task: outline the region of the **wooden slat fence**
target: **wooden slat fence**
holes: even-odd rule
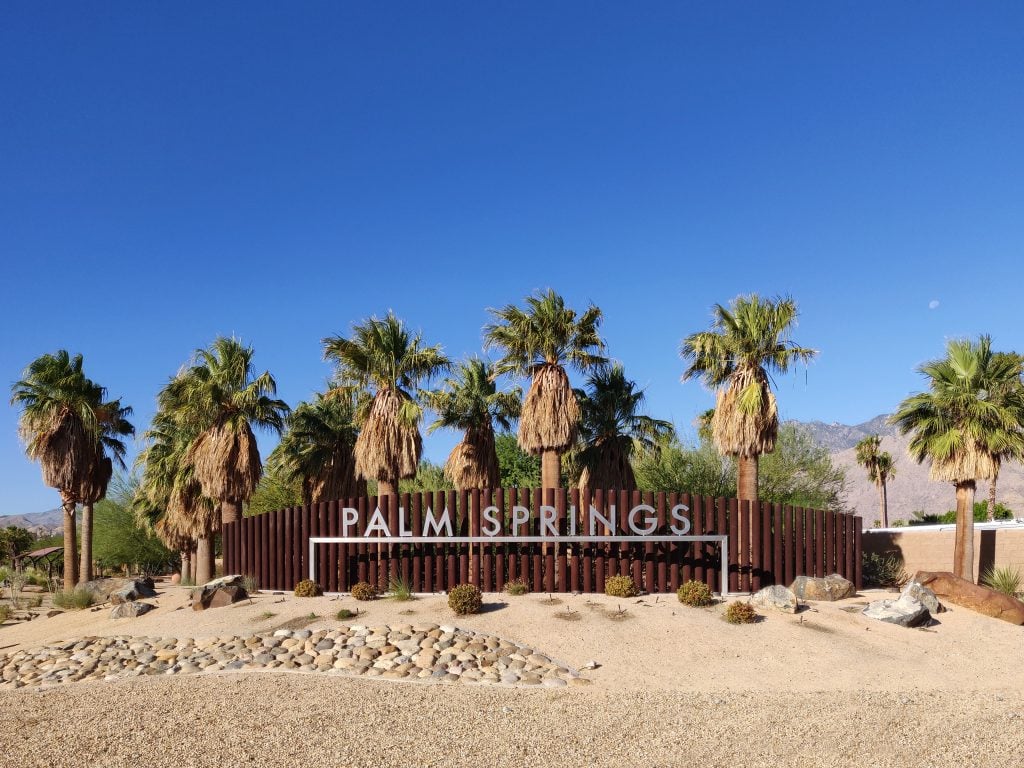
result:
[[[597,534],[629,535],[625,513],[639,503],[656,508],[659,534],[670,534],[671,510],[678,503],[690,507],[691,535],[726,534],[729,538],[729,590],[747,593],[775,583],[789,584],[798,575],[822,576],[837,572],[862,587],[861,571],[862,519],[846,513],[677,493],[520,489],[511,489],[421,492],[394,496],[350,498],[265,513],[225,525],[221,534],[225,572],[253,576],[262,590],[290,590],[309,573],[309,537],[342,535],[342,512],[345,507],[358,510],[358,519],[348,535],[362,536],[378,506],[394,535],[398,536],[399,508],[404,509],[406,528],[419,535],[428,509],[450,512],[454,535],[481,535],[481,510],[493,504],[506,515],[501,535],[511,534],[509,523],[514,505],[527,507],[531,514],[519,535],[540,535],[540,504],[554,506],[560,535],[569,535],[569,508],[576,507],[578,535],[586,535],[586,513],[591,504],[604,515],[614,503],[618,512],[618,530],[597,530]],[[439,592],[461,583],[474,583],[486,592],[503,590],[509,581],[524,579],[532,591],[603,593],[605,578],[618,574],[629,575],[649,593],[673,592],[691,578],[720,589],[721,554],[716,543],[690,542],[584,543],[380,544],[371,537],[358,544],[316,544],[317,581],[329,592],[345,592],[361,580],[384,592],[395,578],[403,580],[415,592]]]

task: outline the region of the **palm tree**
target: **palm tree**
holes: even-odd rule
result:
[[[90,477],[80,490],[79,499],[82,505],[81,546],[81,562],[79,570],[79,582],[89,581],[93,579],[92,560],[92,533],[94,504],[106,497],[108,485],[112,477],[115,462],[122,469],[126,468],[124,460],[126,446],[121,438],[135,435],[135,428],[126,418],[132,414],[132,408],[122,405],[119,399],[101,405],[97,410],[100,432]]]
[[[298,481],[301,485],[303,504],[307,505],[326,500],[333,500],[366,494],[366,481],[356,478],[354,448],[359,431],[355,424],[355,401],[350,395],[326,396],[318,393],[313,403],[301,402],[289,416],[286,431],[268,461],[268,465],[279,466],[288,482]]]
[[[64,590],[73,590],[77,583],[76,508],[83,488],[91,484],[95,471],[97,447],[102,432],[98,412],[103,400],[103,389],[84,376],[82,355],[71,356],[65,349],[52,354],[45,354],[33,361],[26,369],[21,380],[12,385],[11,403],[20,405],[19,433],[26,446],[26,452],[29,458],[40,463],[44,482],[59,491],[64,513]]]
[[[1003,382],[999,386],[1009,390],[1020,390],[1024,385],[1022,378],[1024,374],[1024,357],[1016,353],[995,353],[996,357],[1005,358],[1006,363],[1013,366],[1017,372],[1015,376],[1009,377]],[[991,522],[995,519],[995,509],[997,501],[997,482],[1002,460],[1015,458],[1011,455],[1000,455],[996,465],[995,472],[989,483],[987,519]],[[998,393],[1005,396],[1006,391]]]
[[[438,418],[430,427],[430,432],[443,427],[464,431],[463,439],[452,450],[443,469],[457,489],[491,489],[499,487],[500,477],[496,448],[494,423],[507,432],[521,411],[521,389],[508,392],[498,391],[495,381],[494,366],[488,361],[474,357],[460,364],[453,377],[446,379],[442,390],[421,393],[421,398],[428,407],[437,413]]]
[[[691,362],[681,379],[701,378],[708,387],[717,389],[715,410],[711,426],[714,443],[722,454],[736,457],[738,465],[738,494],[740,499],[754,501],[758,499],[758,459],[761,454],[773,452],[778,431],[777,401],[771,387],[770,372],[786,373],[797,361],[807,363],[817,354],[816,350],[798,346],[789,338],[797,316],[797,307],[791,298],[763,299],[755,294],[735,298],[728,309],[719,304],[714,307],[712,329],[691,334],[682,342],[680,353],[682,358]]]
[[[912,395],[903,401],[891,420],[903,434],[912,434],[908,448],[910,455],[920,463],[930,459],[931,480],[953,483],[956,489],[957,519],[954,559],[954,574],[969,581],[974,579],[973,510],[976,480],[994,478],[1003,459],[1024,457],[1024,392],[1013,382],[1020,379],[1020,365],[1012,355],[992,353],[990,336],[980,336],[977,343],[970,340],[952,340],[947,343],[946,358],[927,362],[918,369],[929,379],[929,391]]]
[[[880,524],[882,528],[888,528],[887,499],[887,483],[895,474],[894,460],[889,452],[880,451],[881,439],[879,435],[869,435],[856,444],[856,462],[866,469],[870,481],[876,484],[879,490],[880,498]]]
[[[403,322],[390,311],[383,320],[374,317],[353,326],[351,338],[336,336],[323,339],[325,358],[336,363],[338,383],[331,394],[356,394],[361,397],[355,418],[360,430],[355,446],[355,471],[360,478],[377,480],[379,496],[397,493],[398,480],[415,477],[422,450],[422,439],[418,426],[423,413],[412,394],[420,382],[427,381],[451,367],[440,345],[424,346],[421,333],[410,335]]]
[[[575,445],[581,412],[566,371],[568,365],[583,374],[608,364],[602,355],[604,344],[598,333],[602,311],[592,304],[581,316],[566,306],[562,297],[550,290],[527,297],[525,311],[513,305],[489,310],[496,321],[485,327],[485,348],[499,348],[504,354],[495,367],[495,373],[533,378],[522,409],[518,433],[519,446],[526,452],[541,456],[543,488],[557,488],[560,484],[561,454]]]
[[[195,582],[201,584],[211,580],[214,572],[214,538],[219,522],[220,513],[217,503],[204,495],[188,456],[197,434],[194,427],[184,423],[168,411],[158,411],[144,437],[148,444],[138,456],[137,465],[142,467],[142,477],[133,505],[137,516],[147,519],[166,546],[176,548],[182,555],[182,577],[186,577],[193,549],[195,554],[193,567]]]
[[[205,496],[219,502],[222,525],[241,518],[242,504],[252,496],[262,474],[262,464],[252,426],[281,433],[289,408],[283,401],[272,397],[276,392],[276,382],[267,370],[254,378],[252,365],[253,349],[232,338],[218,337],[208,348],[197,350],[192,366],[174,378],[160,394],[160,407],[178,421],[190,426],[196,434],[186,457]]]

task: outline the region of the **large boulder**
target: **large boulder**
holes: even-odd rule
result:
[[[770,608],[789,613],[796,613],[798,609],[798,599],[793,591],[781,585],[775,585],[764,588],[751,596],[749,603],[764,608]]]
[[[120,588],[123,585],[124,579],[108,578],[101,578],[79,583],[76,589],[88,592],[93,598],[93,603],[103,603],[108,601],[110,593]]]
[[[863,611],[864,615],[873,619],[906,627],[916,627],[927,623],[930,619],[929,609],[920,601],[908,594],[902,594],[898,600],[884,599],[871,602]]]
[[[111,619],[127,618],[132,618],[143,615],[154,608],[152,604],[134,601],[129,601],[116,604],[112,610],[110,616]]]
[[[934,592],[914,579],[910,579],[906,584],[902,590],[900,595],[908,595],[921,602],[928,610],[932,614],[943,612],[945,609]]]
[[[198,588],[193,590],[191,594],[193,610],[200,611],[210,608],[214,608],[226,606],[248,598],[248,594],[242,584],[242,577],[238,575],[230,575],[213,580]]]
[[[914,576],[914,581],[929,589],[941,600],[1017,625],[1024,625],[1024,602],[1005,594],[960,578],[949,572],[932,572],[920,571]]]
[[[140,598],[149,598],[156,597],[156,593],[154,588],[155,584],[152,578],[146,577],[142,577],[126,580],[118,587],[109,593],[108,599],[111,603],[116,604],[131,602],[138,600]]]
[[[852,597],[857,593],[854,584],[839,574],[833,574],[826,577],[797,576],[790,588],[798,598],[811,601],[834,601]]]

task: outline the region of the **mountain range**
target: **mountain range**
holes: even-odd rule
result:
[[[13,515],[0,516],[0,529],[12,526],[26,529],[38,537],[49,536],[63,531],[63,511],[60,507],[42,512]]]

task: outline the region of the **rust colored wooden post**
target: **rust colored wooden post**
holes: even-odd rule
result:
[[[501,591],[495,590],[494,553],[494,545],[490,543],[480,544],[481,558],[483,591],[488,592]],[[481,493],[478,509],[476,527],[477,535],[482,535],[483,521],[483,510],[490,506],[495,506],[492,501],[498,492],[490,489],[485,489]]]
[[[316,581],[322,588],[326,588],[328,581],[328,571],[329,567],[328,558],[328,545],[322,544],[318,544],[316,548],[317,566],[317,576]],[[328,506],[327,502],[319,502],[316,506],[316,521],[315,525],[316,535],[322,537],[326,537],[328,533]]]
[[[606,570],[607,565],[606,560],[606,553],[605,544],[595,544],[593,592],[603,594],[605,590]],[[593,506],[603,514],[606,514],[605,502],[603,489],[596,489],[593,493]],[[589,522],[589,514],[586,526],[586,535],[590,535]],[[604,533],[595,529],[595,533]]]
[[[535,543],[532,547],[533,591],[538,592],[545,591],[544,568],[544,546]],[[540,519],[540,508],[544,500],[544,491],[540,488],[534,488],[532,492],[531,519],[531,534],[537,536],[541,534]]]
[[[795,549],[794,540],[795,533],[794,526],[794,520],[791,506],[787,505],[776,504],[776,513],[781,513],[782,529],[782,563],[776,566],[777,573],[776,583],[789,586],[794,578],[794,553]]]
[[[684,548],[684,546],[678,542],[674,540],[669,543],[667,555],[668,561],[668,571],[669,591],[676,592],[681,584],[680,562]],[[688,495],[683,494],[682,499],[676,491],[668,493],[667,506],[672,509],[679,504],[683,504],[688,506]],[[685,514],[689,517],[692,513],[688,512]]]
[[[293,539],[292,528],[292,511],[290,507],[287,507],[282,510],[282,531],[283,535],[282,546],[282,589],[287,590],[293,590],[292,577]]]
[[[411,588],[414,593],[419,593],[423,591],[424,550],[424,545],[413,545],[411,571]],[[416,492],[411,495],[410,507],[407,511],[410,521],[410,525],[414,536],[420,536],[422,532],[422,492]],[[429,571],[429,564],[425,567]]]
[[[763,586],[764,548],[764,537],[762,531],[763,516],[760,502],[750,502],[751,532],[752,547],[751,552],[751,584],[750,588],[752,592],[759,591]]]
[[[584,593],[592,593],[594,589],[594,548],[592,543],[581,544],[580,577],[579,589]],[[583,535],[589,535],[588,525],[589,515],[589,508],[592,502],[591,492],[588,486],[579,491],[577,511],[578,519],[578,534]]]
[[[480,537],[481,493],[479,489],[470,490],[468,507],[469,535],[473,537]],[[480,589],[483,583],[481,576],[482,560],[482,544],[477,545],[470,545],[469,570],[469,583],[474,584]]]
[[[507,543],[500,543],[494,546],[494,557],[495,591],[503,592],[508,579],[506,568]],[[498,510],[496,516],[501,525],[499,535],[503,536],[507,534],[505,527],[507,518],[506,507],[506,498],[505,489],[499,487],[495,490],[494,505]]]
[[[568,546],[563,543],[557,543],[550,546],[554,553],[554,574],[555,588],[560,592],[568,592]],[[553,505],[556,510],[556,528],[560,535],[566,535],[566,519],[567,493],[565,488],[554,489]]]
[[[846,530],[846,545],[845,549],[846,555],[846,570],[845,577],[856,585],[856,556],[857,552],[856,545],[855,519],[852,514],[845,514]]]
[[[814,576],[821,577],[825,575],[825,514],[823,510],[814,510],[815,540],[815,563]]]
[[[802,507],[792,507],[794,523],[794,540],[795,544],[794,559],[794,570],[793,579],[800,575],[806,575],[806,533],[804,515]]]
[[[459,552],[462,545],[453,545],[447,545],[446,571],[447,577],[447,589],[450,589],[459,584],[460,569],[459,568]],[[457,501],[457,492],[450,489],[447,493],[446,507],[449,511],[454,530],[458,531],[459,513]]]
[[[728,515],[726,503],[726,499],[718,496],[715,500],[716,518],[715,533],[719,535],[728,535]],[[728,576],[728,571],[725,575],[721,573],[721,551],[720,546],[716,550],[714,561],[715,564],[714,569],[715,580],[713,584],[709,584],[713,592],[720,591],[723,580],[723,576]],[[733,545],[730,539],[729,544]]]
[[[657,592],[662,593],[668,591],[668,567],[667,558],[668,548],[665,543],[658,543],[655,547],[655,580]],[[658,527],[656,532],[660,535],[669,535],[667,500],[665,492],[661,491],[655,495],[654,505],[657,511]]]
[[[274,590],[278,589],[275,576],[277,553],[276,514],[272,511],[264,514],[266,521],[267,571],[266,578],[266,584],[268,589]]]
[[[855,539],[854,543],[855,555],[855,585],[858,590],[863,589],[863,574],[862,570],[863,562],[863,522],[861,517],[854,517],[854,533]]]
[[[631,576],[637,588],[646,588],[645,574],[646,558],[646,546],[639,543],[632,543],[629,548],[630,552]],[[630,499],[623,511],[622,527],[624,535],[634,535],[629,526],[629,514],[632,508],[641,503],[641,495],[639,491],[635,490],[630,493]]]
[[[580,569],[582,560],[581,556],[583,545],[574,543],[567,548],[568,564],[568,592],[579,593],[581,589]],[[581,498],[579,488],[573,488],[563,500],[564,509],[564,528],[560,528],[565,535],[569,535],[575,516],[576,534],[580,535],[579,524],[579,513]]]
[[[630,507],[630,495],[628,491],[620,490],[618,495],[619,499],[616,535],[628,535],[627,518]],[[631,576],[631,563],[635,553],[633,544],[616,544],[619,554],[619,576]]]
[[[290,583],[289,589],[294,589],[295,584],[301,579],[301,556],[299,552],[301,532],[300,517],[300,509],[295,507],[289,507],[291,525],[289,579]]]
[[[786,537],[790,534],[787,530],[786,521],[782,505],[778,502],[773,505],[773,561],[771,571],[771,584],[783,584],[785,577],[786,551]]]
[[[695,553],[696,543],[691,542],[687,543],[673,544],[676,553],[672,560],[681,561],[680,583],[685,583],[694,580]],[[701,527],[698,497],[694,497],[692,504],[689,493],[682,493],[679,503],[688,507],[687,515],[690,521],[690,535],[698,535]]]
[[[469,493],[466,489],[457,492],[458,514],[457,519],[453,514],[453,520],[458,519],[458,524],[456,529],[458,535],[465,536],[469,534]],[[462,544],[457,546],[459,554],[458,560],[459,568],[459,583],[469,583],[469,556],[472,545]]]
[[[684,574],[684,580],[688,581],[705,582],[702,546],[702,542],[691,542],[689,546],[689,562]],[[694,494],[691,498],[691,534],[697,536],[704,535],[704,512],[703,497]]]
[[[327,580],[324,590],[331,592],[339,592],[339,573],[341,569],[340,565],[339,546],[336,542],[326,546]],[[330,500],[327,504],[327,536],[334,538],[339,536],[340,513],[338,500]]]
[[[655,593],[657,589],[657,575],[656,550],[654,542],[649,542],[642,545],[643,555],[643,566],[644,588],[649,593]],[[655,498],[653,492],[647,491],[642,496],[638,493],[633,496],[635,500],[657,510]],[[660,533],[660,529],[656,528],[654,533]]]
[[[739,530],[739,507],[737,499],[732,498],[728,500],[728,535],[729,561],[728,588],[730,592],[737,592],[739,588],[739,553],[740,549]]]
[[[825,510],[825,529],[824,533],[825,541],[824,559],[825,563],[824,571],[824,575],[828,575],[835,572],[836,555],[835,538],[835,513],[830,510]]]
[[[443,544],[433,545],[434,549],[434,575],[435,591],[440,592],[446,591],[447,583],[447,545]],[[445,506],[445,491],[438,490],[434,492],[433,507],[435,518],[439,517]]]
[[[248,560],[247,564],[248,568],[246,575],[257,577],[258,569],[258,561],[256,545],[256,528],[258,521],[258,516],[243,518],[246,522],[245,537],[245,544]]]

